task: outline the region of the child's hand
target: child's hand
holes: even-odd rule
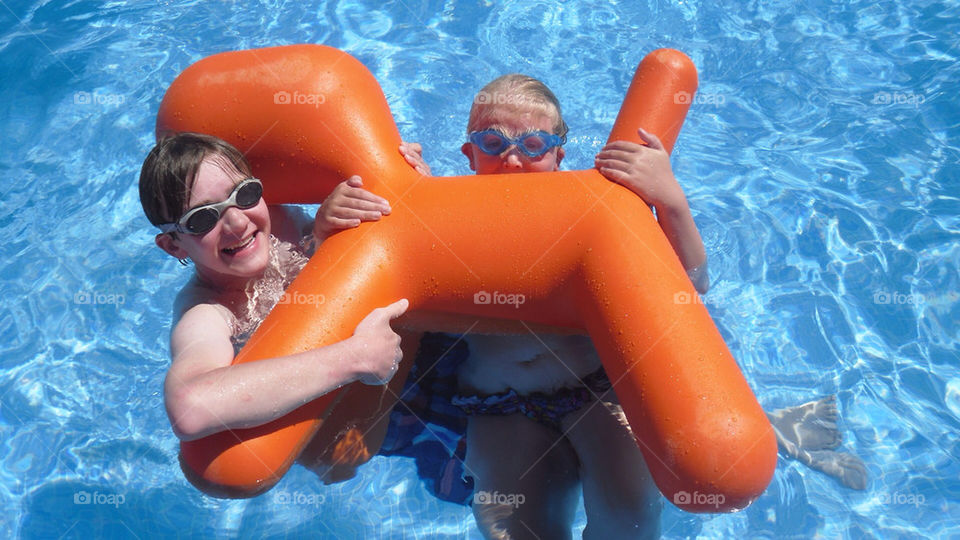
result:
[[[391,211],[388,201],[364,189],[361,178],[355,175],[337,185],[330,195],[326,198],[317,212],[314,225],[314,235],[318,241],[322,241],[335,231],[359,226],[362,221],[378,221],[382,215],[389,215]]]
[[[430,167],[427,165],[422,156],[422,146],[418,143],[413,143],[401,142],[399,149],[400,153],[405,159],[416,171],[425,176],[430,176],[431,172]]]
[[[402,354],[400,346],[400,337],[393,331],[389,322],[401,316],[409,306],[409,301],[404,298],[388,306],[375,309],[362,320],[355,329],[354,336],[360,343],[360,348],[357,356],[360,375],[359,380],[365,384],[372,385],[380,385],[388,383],[397,370]]]
[[[640,128],[638,133],[647,146],[625,141],[615,141],[606,145],[595,158],[595,166],[603,176],[612,181],[625,186],[639,196],[648,204],[660,210],[686,204],[684,195],[672,172],[668,155],[659,139],[653,134]]]

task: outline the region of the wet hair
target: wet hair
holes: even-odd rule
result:
[[[212,159],[225,171],[248,177],[252,175],[249,163],[241,152],[228,143],[216,137],[197,133],[183,132],[161,139],[148,155],[142,166],[139,181],[140,201],[146,216],[153,225],[176,222],[185,212],[196,176],[202,162],[206,159]]]
[[[551,115],[555,113],[556,117],[553,128],[554,133],[561,136],[565,136],[569,130],[562,116],[561,107],[559,101],[553,92],[542,82],[532,77],[517,73],[513,73],[498,77],[483,87],[474,98],[469,117],[467,129],[468,133],[476,131],[476,127],[488,118],[494,106],[511,106],[515,108],[522,108],[531,107],[539,109],[545,114]]]

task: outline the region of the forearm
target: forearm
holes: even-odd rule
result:
[[[681,262],[685,270],[689,271],[702,266],[706,263],[706,255],[703,243],[685,198],[681,194],[669,203],[663,203],[656,206],[658,222],[660,226]]]
[[[174,430],[182,440],[191,440],[225,430],[253,427],[278,418],[312,400],[357,379],[359,375],[350,352],[352,345],[349,339],[331,345],[288,356],[227,366],[207,372],[184,384],[173,383],[167,394],[167,407]]]

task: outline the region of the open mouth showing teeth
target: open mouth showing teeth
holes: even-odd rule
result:
[[[252,243],[256,234],[250,236],[247,240],[233,246],[226,248],[222,249],[223,252],[229,254],[234,254],[238,252],[248,246]]]

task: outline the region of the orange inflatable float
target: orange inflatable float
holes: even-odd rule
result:
[[[406,164],[397,149],[401,140],[379,83],[359,61],[344,52],[318,45],[296,45],[217,54],[189,66],[170,86],[160,106],[156,132],[195,131],[219,136],[246,153],[270,203],[314,203],[322,201],[336,184],[354,173],[363,176],[365,187],[391,201],[392,215],[334,235],[319,248],[288,292],[325,298],[324,304],[282,304],[273,310],[234,361],[245,362],[294,353],[346,339],[369,310],[408,297],[411,311],[397,321],[404,326],[452,330],[485,321],[472,329],[504,330],[504,320],[523,321],[559,331],[586,331],[594,342],[658,487],[671,502],[690,512],[720,512],[744,508],[764,491],[775,469],[777,450],[773,430],[702,303],[675,301],[681,295],[696,299],[695,291],[649,209],[636,196],[592,170],[437,178],[423,177]],[[240,496],[257,494],[277,483],[334,408],[343,391],[330,393],[277,420],[256,428],[223,432],[181,445],[181,462],[187,475],[208,490]],[[698,77],[690,59],[678,51],[662,49],[649,54],[639,66],[609,138],[639,142],[638,125],[658,135],[667,149],[672,148],[690,101],[674,99],[678,92],[695,93]],[[496,295],[523,295],[524,303],[499,303]]]

